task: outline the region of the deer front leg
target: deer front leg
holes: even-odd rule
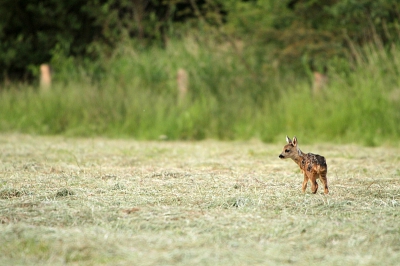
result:
[[[308,177],[305,171],[304,172],[304,180],[302,186],[302,190],[304,194],[305,192],[307,187]]]

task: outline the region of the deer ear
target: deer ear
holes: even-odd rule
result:
[[[297,146],[298,142],[296,137],[294,136],[292,144],[294,145],[292,146]]]
[[[292,144],[292,140],[287,136],[286,135],[286,140],[288,144]]]

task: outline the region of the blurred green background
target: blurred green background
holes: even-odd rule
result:
[[[357,143],[369,146],[398,142],[400,138],[400,3],[395,0],[201,0],[91,0],[87,1],[31,0],[1,0],[0,6],[0,131],[75,136],[132,137],[138,139],[198,140],[208,138],[230,140],[258,138],[268,142],[282,141],[285,135],[296,135],[305,143],[328,141],[338,143]],[[44,63],[50,64],[52,71],[52,84],[49,90],[40,89],[40,66]],[[188,92],[181,95],[178,88]]]

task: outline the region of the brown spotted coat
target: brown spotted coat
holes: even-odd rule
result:
[[[319,178],[322,182],[324,187],[324,193],[327,194],[329,193],[327,181],[327,166],[325,158],[321,155],[310,153],[304,154],[297,146],[297,138],[294,136],[293,141],[287,137],[286,138],[288,144],[284,146],[282,153],[278,157],[282,159],[291,158],[297,164],[298,164],[304,175],[304,180],[302,186],[303,193],[305,192],[307,185],[309,179],[311,183],[311,189],[312,193],[316,193],[318,189],[318,184],[316,180]]]

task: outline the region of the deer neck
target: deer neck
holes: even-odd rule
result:
[[[304,153],[299,149],[298,148],[298,152],[292,159],[293,161],[301,167],[301,163],[304,156]]]

